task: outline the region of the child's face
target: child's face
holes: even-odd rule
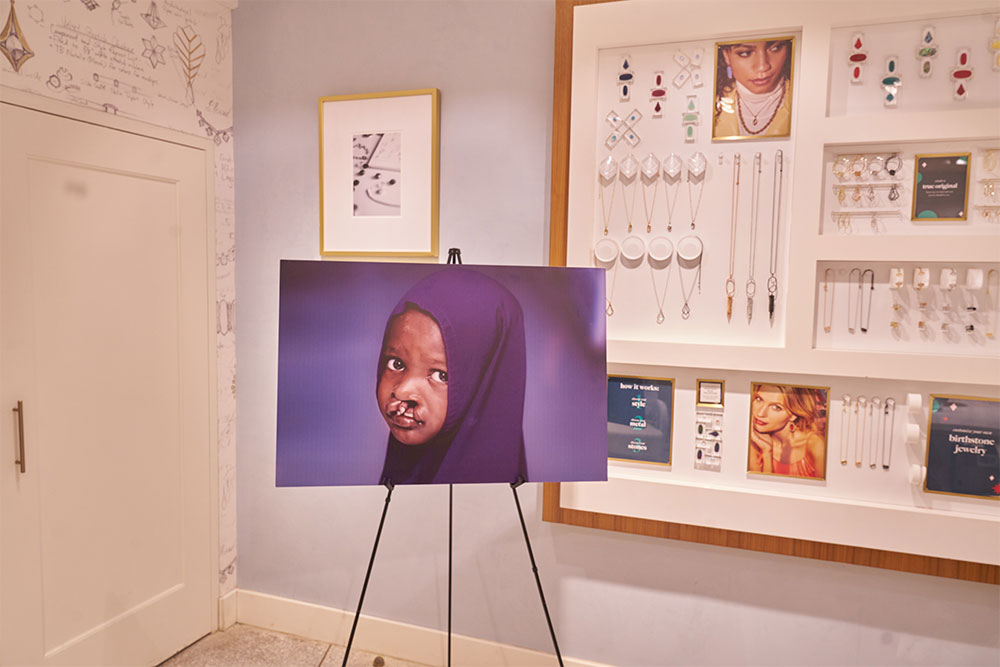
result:
[[[392,321],[380,363],[380,370],[376,393],[380,410],[396,440],[405,445],[418,445],[426,443],[441,430],[447,413],[448,395],[447,361],[442,334],[436,322],[430,317],[419,311],[407,310]]]

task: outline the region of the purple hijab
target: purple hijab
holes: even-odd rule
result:
[[[397,484],[515,482],[520,474],[527,481],[523,431],[523,417],[526,371],[525,337],[523,312],[516,298],[503,286],[491,278],[468,268],[449,267],[428,276],[417,283],[401,298],[388,319],[382,341],[383,353],[392,321],[408,308],[416,307],[433,318],[440,328],[444,342],[448,372],[448,404],[444,425],[436,436],[422,445],[402,445],[390,433],[381,482]]]

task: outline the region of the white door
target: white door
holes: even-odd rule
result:
[[[209,315],[214,304],[213,247],[206,151],[0,102],[0,505],[0,663],[7,665],[154,664],[213,629],[210,453],[214,440],[214,342]],[[24,471],[16,464],[22,444],[15,405],[22,402]]]

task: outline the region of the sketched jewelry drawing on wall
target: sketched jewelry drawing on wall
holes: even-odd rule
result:
[[[14,0],[11,0],[9,15],[5,26],[0,35],[0,50],[10,63],[15,72],[19,71],[24,62],[34,56],[34,52],[29,47],[20,27],[15,10]]]
[[[165,27],[166,23],[159,17],[158,9],[155,0],[151,0],[150,4],[146,12],[141,14],[142,17],[150,27],[155,30]]]
[[[194,95],[193,82],[205,57],[206,51],[199,34],[189,25],[178,29],[173,33],[174,46],[181,60],[182,72],[187,84],[186,99],[189,104],[193,104],[195,100]]]
[[[158,44],[157,40],[155,35],[151,35],[149,39],[142,38],[144,49],[142,57],[147,58],[154,69],[159,65],[165,65],[166,63],[164,56],[165,46]]]

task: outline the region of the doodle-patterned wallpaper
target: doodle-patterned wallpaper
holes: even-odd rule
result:
[[[213,0],[0,0],[0,84],[211,139],[215,142],[217,329],[220,492],[220,595],[236,589],[235,410],[235,252],[232,89],[231,12],[236,3]]]

